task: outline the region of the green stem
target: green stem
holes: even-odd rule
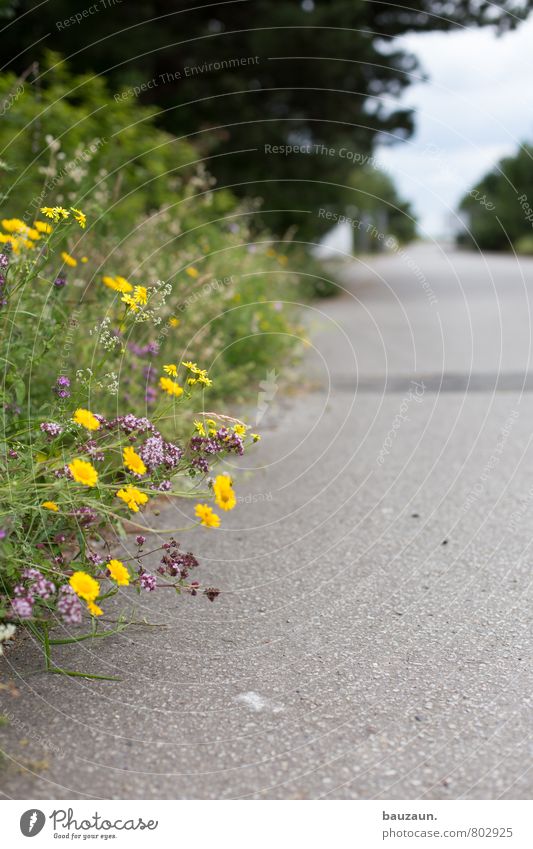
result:
[[[87,673],[79,671],[68,670],[58,667],[51,667],[47,670],[51,673],[74,677],[81,677],[91,679],[115,681],[120,681],[121,679],[116,676],[110,676]]]

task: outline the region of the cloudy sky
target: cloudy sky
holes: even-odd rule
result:
[[[420,59],[423,70],[429,75],[429,82],[410,86],[401,102],[416,109],[417,134],[407,143],[390,148],[381,148],[378,158],[383,167],[393,176],[404,197],[412,201],[419,218],[421,234],[433,237],[449,233],[452,213],[464,192],[503,156],[515,151],[520,142],[533,140],[533,16],[514,32],[498,37],[488,30],[468,30],[451,33],[430,33],[405,37],[400,41]]]

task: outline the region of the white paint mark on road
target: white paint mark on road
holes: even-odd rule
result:
[[[237,696],[235,700],[242,703],[251,710],[255,712],[260,712],[266,710],[276,714],[283,711],[283,707],[272,702],[254,691],[248,691]]]

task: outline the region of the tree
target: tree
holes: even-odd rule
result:
[[[459,235],[459,243],[471,246],[475,245],[483,250],[510,250],[514,247],[520,248],[520,242],[530,242],[533,235],[533,145],[523,144],[515,156],[506,157],[466,194],[460,204],[460,209],[466,216],[466,229]]]
[[[235,185],[235,192],[264,197],[264,217],[278,228],[313,220],[312,232],[317,231],[316,204],[334,203],[354,167],[354,159],[341,155],[344,149],[362,157],[370,152],[376,141],[391,143],[408,137],[413,129],[413,116],[394,101],[420,72],[415,58],[396,46],[393,38],[405,33],[488,24],[502,30],[514,27],[529,13],[533,0],[508,0],[498,5],[480,0],[421,0],[399,4],[361,0],[232,0],[189,8],[195,0],[137,0],[132,4],[114,0],[96,0],[97,13],[87,13],[87,0],[53,0],[33,11],[33,0],[17,0],[15,21],[10,27],[10,49],[16,70],[24,68],[44,45],[64,53],[76,72],[94,71],[107,76],[116,96],[139,96],[141,102],[161,106],[160,124],[175,134],[189,136],[204,156],[210,156],[208,167],[222,183]],[[287,152],[287,145],[311,146],[311,153]],[[141,89],[138,94],[127,94],[133,85]]]

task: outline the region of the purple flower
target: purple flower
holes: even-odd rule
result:
[[[66,284],[66,278],[62,277],[57,277],[54,281],[53,285],[57,288],[63,288]]]
[[[68,624],[79,624],[82,619],[82,606],[77,596],[69,585],[63,585],[59,592],[59,599],[57,605],[57,610],[64,622]]]
[[[33,580],[37,580],[43,577],[42,573],[37,569],[33,567],[25,567],[22,572],[22,577],[28,579]]]
[[[143,573],[140,577],[140,586],[147,591],[151,592],[155,590],[157,585],[155,576],[147,573]]]
[[[56,588],[53,582],[50,581],[43,577],[35,582],[32,589],[35,594],[41,598],[46,599],[51,597],[56,592]]]
[[[105,456],[104,452],[99,449],[98,443],[94,440],[91,439],[79,447],[81,451],[90,455],[92,459],[96,462],[104,460]]]
[[[70,379],[64,375],[60,375],[57,379],[54,388],[56,395],[61,399],[65,399],[70,397]]]
[[[104,562],[104,558],[99,554],[95,552],[89,552],[87,555],[87,560],[96,567],[101,566]]]
[[[4,253],[0,253],[0,268],[5,268],[8,266],[9,260],[8,256]]]
[[[33,599],[28,596],[20,596],[12,599],[11,604],[12,613],[19,618],[24,619],[31,618],[33,611]]]
[[[63,428],[59,425],[53,422],[42,422],[40,425],[40,430],[51,438],[53,438],[59,435],[63,432]]]
[[[97,521],[98,517],[97,513],[89,506],[81,506],[75,509],[71,514],[74,518],[76,518],[80,525],[85,526],[93,523]]]
[[[139,547],[143,546],[146,540],[146,538],[142,535],[138,535],[136,538],[136,542]]]
[[[0,528],[0,540],[5,539],[7,536],[7,532],[4,528]]]

